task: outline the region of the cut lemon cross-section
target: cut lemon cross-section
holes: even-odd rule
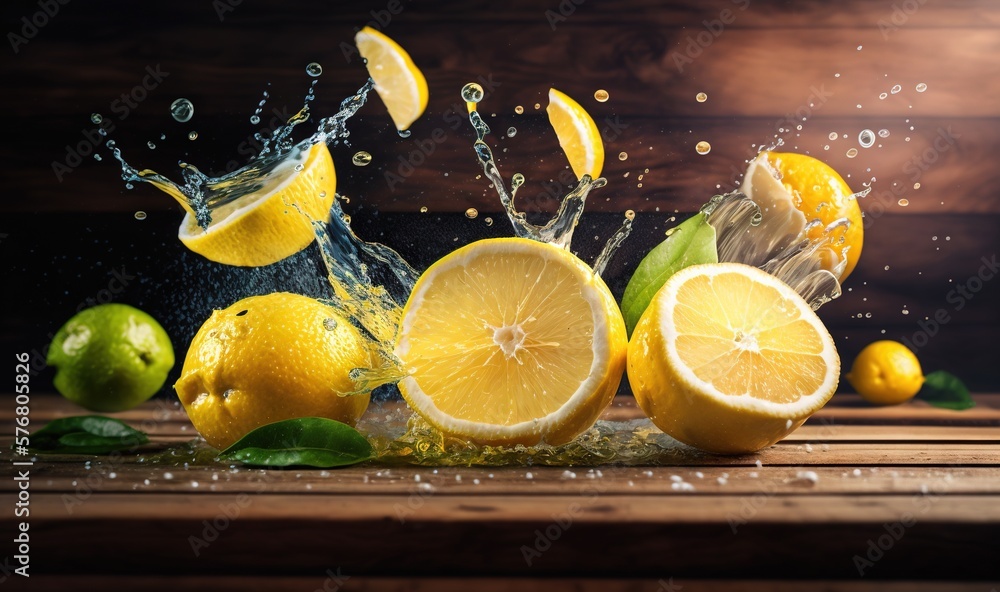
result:
[[[260,189],[212,210],[212,223],[203,230],[190,210],[183,219],[179,231],[179,239],[191,250],[213,261],[236,266],[262,266],[277,262],[302,250],[316,239],[312,220],[328,221],[335,194],[336,176],[332,158],[325,144],[321,142],[313,146],[305,156],[305,162],[294,158],[284,162],[268,175]]]
[[[832,337],[806,302],[787,285],[762,270],[738,263],[693,265],[673,275],[663,286],[637,324],[628,352],[628,377],[639,406],[661,430],[683,442],[716,453],[749,453],[771,445],[798,427],[831,398],[838,384],[840,361]]]
[[[449,435],[484,444],[565,443],[589,428],[612,400],[624,371],[627,344],[624,323],[615,301],[606,285],[588,266],[567,251],[550,244],[519,238],[482,240],[455,251],[431,266],[418,280],[405,307],[395,350],[408,374],[398,385],[409,405],[429,423]]]
[[[549,92],[549,104],[546,109],[550,123],[555,131],[561,147],[567,157],[574,173],[578,179],[587,174],[596,179],[602,172],[604,161],[604,147],[597,125],[588,113],[575,100],[553,88]]]
[[[429,94],[426,79],[405,50],[394,41],[377,30],[366,26],[355,35],[355,42],[361,56],[365,59],[369,74],[374,82],[375,90],[385,105],[397,129],[406,130],[426,110]]]

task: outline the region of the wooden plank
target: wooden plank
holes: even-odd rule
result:
[[[93,567],[95,558],[128,548],[128,561],[100,563],[104,569],[120,573],[155,573],[166,565],[174,575],[197,573],[320,573],[340,565],[344,573],[388,575],[441,573],[445,569],[452,575],[614,575],[627,565],[631,577],[766,577],[780,572],[785,577],[858,577],[853,555],[865,556],[869,541],[886,534],[885,526],[905,519],[909,525],[871,571],[879,577],[941,578],[953,573],[954,563],[930,560],[941,557],[941,539],[948,541],[947,556],[961,558],[963,576],[972,579],[994,576],[995,534],[1000,522],[1000,506],[994,497],[950,495],[929,499],[922,496],[784,496],[768,498],[734,530],[731,524],[750,501],[744,496],[716,496],[709,505],[700,498],[647,496],[429,496],[410,514],[398,496],[315,497],[264,494],[240,498],[231,496],[102,494],[91,497],[67,515],[60,495],[39,494],[32,497],[33,552],[59,561],[39,561],[37,572],[76,573]],[[526,563],[523,547],[530,548],[548,527],[560,530],[541,555]],[[224,518],[223,510],[239,500],[242,506],[232,518]],[[552,526],[563,513],[569,517],[565,527]],[[192,548],[192,540],[208,536],[208,544]],[[444,556],[419,549],[448,549]],[[2,518],[3,528],[11,528],[11,517]],[[595,544],[596,540],[616,541],[612,546]],[[212,520],[223,526],[211,534]]]
[[[690,579],[676,580],[672,577],[643,579],[509,578],[442,577],[438,578],[391,578],[342,575],[347,577],[337,589],[346,592],[412,592],[418,590],[432,590],[436,592],[506,592],[513,590],[524,592],[663,592],[680,589],[686,592],[800,592],[804,590],[822,590],[826,592],[981,592],[991,590],[990,582],[941,581],[935,582],[903,581],[777,580],[737,581]],[[38,592],[61,592],[69,588],[143,590],[147,592],[173,592],[186,589],[210,589],[216,592],[250,592],[280,590],[322,590],[336,585],[336,571],[332,575],[304,577],[233,576],[205,575],[189,577],[164,574],[153,577],[80,574],[69,576],[46,576],[32,581],[32,589]],[[669,588],[671,583],[678,587]]]

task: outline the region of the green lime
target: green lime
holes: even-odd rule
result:
[[[148,314],[128,305],[111,303],[83,310],[71,318],[57,333],[49,349],[47,363],[56,368],[55,387],[66,398],[92,411],[114,412],[133,408],[153,396],[162,386],[175,360],[172,346],[167,334],[160,324]]]

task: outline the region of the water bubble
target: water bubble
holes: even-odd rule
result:
[[[152,150],[156,148],[156,146],[152,141],[148,141],[147,143],[147,147]]]
[[[428,212],[428,208],[425,206],[423,206],[419,208],[420,213],[426,213]]]
[[[925,92],[927,89],[927,84],[925,83],[920,83],[916,85],[915,90],[920,93]]]
[[[484,217],[484,221],[487,226],[492,226],[493,222],[493,219],[490,217],[486,217],[485,219]]]
[[[136,211],[134,214],[134,218],[137,220],[143,220],[147,218],[147,216],[146,212],[139,210],[141,211]]]
[[[618,158],[621,162],[627,160],[628,156],[627,152],[624,152],[624,151],[619,153]]]
[[[938,240],[938,236],[934,235],[933,237],[932,235],[932,241],[936,241]]]
[[[468,208],[465,212],[465,216],[470,219],[475,219],[478,215],[478,210],[474,208]]]
[[[506,133],[508,137],[513,137],[516,135],[517,131],[515,127],[509,127]]]
[[[94,124],[98,124],[102,123],[103,119],[103,118],[100,114],[96,113],[92,113],[90,117],[90,119]]]
[[[890,134],[889,130],[883,128],[878,131],[878,135],[879,137],[884,138],[888,137]]]
[[[858,150],[855,148],[849,148],[851,149],[847,150],[846,155],[849,158],[854,158],[858,155]]]
[[[919,182],[915,182],[913,186],[913,189],[918,190],[916,189],[920,189],[921,185]]]
[[[481,85],[473,82],[471,83],[466,83],[461,90],[461,96],[466,102],[479,103],[484,97],[484,91]]]
[[[411,136],[411,131],[407,130],[398,130],[398,135],[402,138],[407,138]]]
[[[188,135],[188,139],[192,141],[196,140],[198,137],[198,132],[194,131],[190,131]]]
[[[322,66],[316,62],[310,62],[306,67],[306,72],[309,76],[314,77],[318,77],[322,74],[323,70]]]
[[[624,214],[627,220],[632,221],[634,220],[635,216],[635,211],[631,209],[628,209]]]
[[[830,134],[828,136],[829,140],[833,141],[837,139],[838,135],[838,133],[836,132],[830,132]]]
[[[260,123],[260,117],[256,114],[250,116],[249,120],[251,124],[256,125]]]
[[[711,146],[709,142],[705,141],[699,141],[695,147],[696,152],[701,155],[707,155],[711,150]]]
[[[352,163],[357,166],[361,167],[366,166],[371,163],[373,158],[371,154],[365,151],[358,151],[353,155],[352,159]]]
[[[879,99],[881,100],[885,100],[883,99],[887,98],[888,94],[884,92],[882,92],[881,94],[880,92]]]
[[[194,112],[194,107],[192,102],[185,98],[179,98],[174,100],[170,106],[170,111],[173,118],[177,121],[183,123],[191,120]]]
[[[300,172],[304,169],[304,165],[302,164],[297,164],[293,167],[296,172]]]
[[[696,94],[696,101],[700,103],[706,102],[708,98],[707,94],[703,92],[700,92]]]
[[[324,329],[328,331],[332,331],[336,330],[338,326],[338,322],[333,317],[328,317],[323,320],[323,325]]]
[[[904,198],[900,198],[897,202],[899,206],[904,207],[908,206],[910,204],[909,203],[908,199]]]
[[[602,103],[609,100],[609,94],[605,89],[600,89],[594,92],[594,96],[595,100]]]
[[[868,129],[863,129],[859,134],[858,141],[860,145],[864,148],[869,148],[874,144],[875,140],[875,134],[872,130]]]
[[[130,190],[134,189],[134,184],[130,182],[129,182],[127,183],[126,184],[126,188]]]
[[[892,94],[896,94],[900,92],[901,90],[901,86],[897,84],[898,85],[894,85],[890,90],[891,95]]]

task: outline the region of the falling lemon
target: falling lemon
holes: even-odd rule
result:
[[[564,93],[552,88],[549,92],[549,104],[546,109],[550,123],[555,131],[561,147],[565,154],[575,175],[580,179],[585,173],[596,179],[602,173],[605,156],[603,142],[596,123],[581,105]]]
[[[382,33],[370,27],[366,26],[355,35],[355,42],[361,55],[366,61],[366,66],[373,81],[375,90],[385,105],[395,125],[398,130],[407,130],[413,122],[421,116],[427,106],[429,94],[426,79],[405,50],[394,41]]]

